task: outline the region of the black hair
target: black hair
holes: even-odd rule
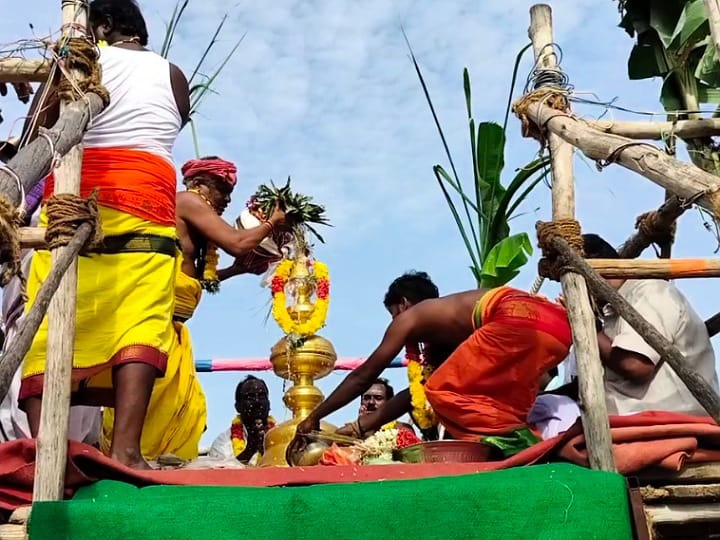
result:
[[[261,379],[252,375],[249,375],[239,382],[236,388],[235,393],[235,401],[238,402],[240,401],[242,387],[247,383],[251,381],[258,381],[262,383],[267,389],[266,383]]]
[[[379,385],[384,386],[385,390],[385,395],[386,401],[394,397],[394,390],[392,386],[387,379],[383,378],[377,378],[370,386]]]
[[[127,36],[137,36],[139,39],[139,44],[144,47],[148,45],[148,33],[146,23],[138,5],[134,0],[94,0],[90,3],[89,10],[89,22],[93,27],[102,24],[109,24],[112,28],[112,30]]]
[[[400,304],[405,299],[414,304],[416,304],[424,300],[438,298],[439,294],[438,288],[432,281],[427,273],[418,271],[409,271],[394,280],[390,285],[384,297],[384,306],[389,309],[391,306]]]
[[[601,237],[596,234],[582,234],[584,253],[586,258],[592,258],[619,259],[620,257],[616,249]]]

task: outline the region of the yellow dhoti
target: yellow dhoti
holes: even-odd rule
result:
[[[156,379],[146,416],[141,439],[141,452],[146,459],[153,460],[162,455],[172,454],[182,459],[189,460],[197,458],[200,439],[205,428],[207,413],[205,396],[196,374],[190,334],[184,323],[175,320],[171,348],[164,377]],[[176,299],[175,310],[175,317],[186,321],[190,318],[198,304],[201,296],[201,287],[199,281],[191,278],[178,269],[182,265],[178,264],[175,288]],[[102,452],[108,453],[113,433],[114,409],[104,409],[101,443]]]
[[[72,379],[74,393],[81,389],[88,397],[97,389],[105,394],[112,386],[111,367],[129,362],[141,362],[157,367],[159,377],[165,372],[168,354],[174,339],[172,320],[174,301],[173,283],[176,270],[175,228],[155,223],[108,207],[98,206],[106,241],[104,252],[78,257],[78,287]],[[19,401],[42,394],[45,367],[48,329],[47,317],[42,322],[23,364],[23,378]],[[33,305],[40,286],[49,274],[51,257],[48,250],[37,250],[33,255],[27,286],[28,298],[26,311]],[[47,226],[47,218],[44,212],[40,215],[40,226]]]

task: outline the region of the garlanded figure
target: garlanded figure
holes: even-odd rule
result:
[[[199,442],[206,425],[206,399],[196,374],[190,333],[185,323],[192,317],[200,301],[203,288],[216,292],[221,281],[243,273],[263,273],[273,259],[253,254],[258,245],[284,223],[284,212],[278,209],[260,226],[246,230],[237,230],[220,218],[229,203],[237,180],[236,166],[232,163],[214,156],[188,161],[182,168],[186,190],[177,194],[176,227],[182,253],[175,278],[174,334],[164,377],[155,381],[142,433],[141,448],[144,458],[153,460],[162,455],[173,455],[184,460],[197,459]],[[107,450],[112,442],[114,414],[113,409],[106,409],[104,414],[102,447]],[[217,270],[218,247],[236,257],[232,265],[224,269]]]
[[[563,306],[507,286],[491,289],[476,289],[416,303],[400,294],[388,308],[394,318],[379,345],[362,366],[351,372],[332,394],[298,425],[297,431],[300,436],[318,429],[320,420],[361,395],[402,350],[410,345],[427,344],[429,349],[423,357],[430,373],[422,387],[433,413],[454,439],[480,441],[489,446],[492,458],[511,455],[542,440],[527,422],[527,415],[535,400],[541,376],[565,358],[572,341],[571,330]],[[375,430],[391,419],[413,412],[413,395],[407,390],[398,394],[376,413],[362,417],[340,432],[362,436],[367,431]],[[402,290],[403,275],[393,285],[396,292]],[[453,350],[446,359],[441,351]]]
[[[253,376],[248,376],[237,385],[235,393],[235,409],[237,413],[231,424],[230,428],[222,433],[212,442],[208,457],[220,459],[230,459],[234,458],[243,463],[255,465],[264,452],[264,443],[265,433],[275,426],[275,420],[270,414],[269,391],[264,381]]]
[[[99,49],[101,82],[111,96],[109,106],[96,117],[82,139],[84,148],[80,197],[87,197],[96,190],[104,242],[97,252],[78,259],[78,296],[72,378],[72,403],[115,407],[114,436],[108,454],[129,467],[148,468],[139,448],[145,415],[155,379],[164,375],[175,332],[172,321],[176,264],[175,205],[176,177],[172,159],[173,145],[190,112],[188,83],[181,70],[147,48],[147,26],[137,5],[129,0],[94,0],[89,7],[89,25]],[[32,435],[37,437],[44,381],[48,332],[47,317],[43,322],[24,361],[19,403],[27,413]],[[32,138],[39,126],[50,127],[57,121],[60,97],[53,87],[48,101],[43,103],[44,90],[38,91],[24,133]],[[41,284],[50,272],[51,258],[49,250],[35,251],[28,277],[28,307],[32,305]],[[45,187],[45,199],[54,193],[54,178],[48,177]],[[40,214],[40,226],[47,226],[46,211]]]

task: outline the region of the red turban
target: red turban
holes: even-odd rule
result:
[[[186,162],[182,167],[181,171],[184,178],[191,178],[200,175],[210,175],[221,179],[227,182],[234,187],[237,181],[236,171],[237,172],[236,166],[231,162],[218,158],[213,158],[209,159],[196,159]]]

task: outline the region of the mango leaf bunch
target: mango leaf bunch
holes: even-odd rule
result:
[[[289,176],[287,182],[283,187],[278,188],[271,179],[269,185],[265,184],[260,185],[254,195],[252,195],[247,204],[248,209],[257,217],[267,220],[272,214],[275,206],[279,204],[280,208],[285,211],[288,224],[298,232],[306,230],[316,237],[320,242],[324,243],[324,238],[315,230],[317,225],[331,226],[324,206],[313,203],[313,197],[291,191],[291,180]]]

